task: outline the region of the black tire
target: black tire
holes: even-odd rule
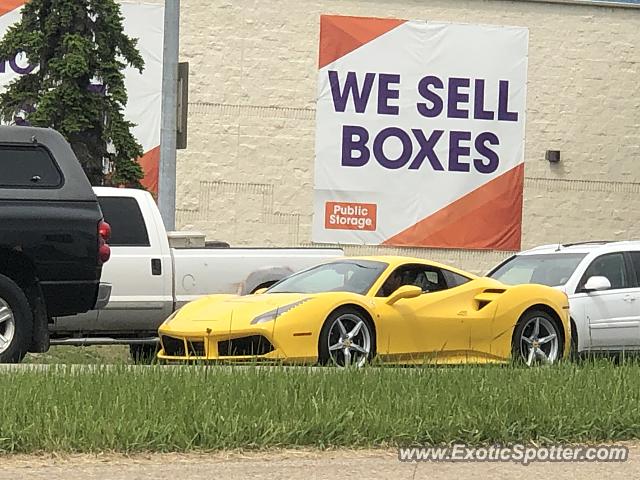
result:
[[[365,343],[367,336],[369,349],[368,354],[355,352],[353,366],[362,366],[371,362],[376,353],[375,351],[376,341],[375,330],[369,318],[356,308],[350,307],[341,307],[330,314],[324,323],[319,336],[318,353],[318,360],[321,365],[332,365],[343,367],[346,359],[344,353],[340,355],[332,356],[329,348],[330,344],[334,344],[339,340],[335,338],[338,318],[347,325],[345,325],[348,333],[350,326],[352,331],[356,324],[361,321],[362,325],[357,334],[352,338],[356,339],[353,343],[360,346],[357,342]]]
[[[132,360],[134,364],[148,365],[153,363],[156,359],[156,355],[158,351],[158,344],[131,344],[129,347]]]
[[[561,328],[555,318],[546,312],[541,310],[531,310],[524,313],[517,322],[512,339],[512,344],[511,353],[513,362],[519,364],[527,364],[527,358],[525,358],[524,348],[525,344],[522,339],[523,333],[529,337],[529,332],[532,327],[531,324],[536,318],[543,319],[544,328],[547,334],[553,333],[556,335],[557,343],[554,357],[550,363],[555,363],[563,358],[564,348],[564,337]],[[543,352],[547,353],[546,347],[541,345]],[[552,352],[552,347],[548,349]],[[538,360],[537,356],[534,360]]]
[[[13,332],[8,344],[0,346],[0,363],[17,363],[21,362],[27,352],[31,342],[33,327],[33,315],[27,298],[22,290],[12,279],[0,274],[0,310],[5,307],[9,309],[12,316]],[[0,324],[0,335],[8,333],[8,320]]]

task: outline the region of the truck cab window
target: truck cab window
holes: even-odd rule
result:
[[[104,216],[105,221],[111,226],[112,233],[109,245],[113,247],[122,246],[131,246],[146,247],[150,246],[149,237],[143,217],[138,204],[134,198],[128,197],[99,197],[98,200]]]
[[[60,188],[63,183],[61,173],[53,158],[45,148],[36,146],[0,145],[0,187],[9,188]]]

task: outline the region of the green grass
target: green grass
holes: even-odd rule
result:
[[[178,451],[309,446],[314,447],[372,447],[417,444],[513,442],[597,442],[640,438],[640,365],[632,362],[617,366],[605,361],[578,365],[565,364],[547,368],[483,367],[394,369],[379,368],[345,371],[326,369],[311,371],[304,368],[244,368],[202,367],[129,369],[124,366],[81,371],[60,367],[44,371],[6,371],[0,374],[0,452]]]
[[[69,346],[53,346],[47,353],[33,354],[28,354],[25,358],[24,363],[35,364],[124,364],[131,363],[128,346],[117,345],[115,346],[89,346],[85,347]]]

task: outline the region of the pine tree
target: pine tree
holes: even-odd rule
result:
[[[0,58],[11,58],[24,51],[30,63],[40,65],[33,72],[19,77],[0,96],[0,118],[9,123],[21,114],[32,126],[51,127],[61,132],[70,143],[93,185],[103,184],[139,186],[143,173],[137,160],[143,153],[142,148],[131,133],[132,123],[124,119],[123,111],[127,98],[123,70],[129,65],[142,73],[144,62],[136,46],[138,41],[124,34],[122,17],[119,4],[114,0],[31,0],[23,6],[21,20],[10,28],[0,42]],[[103,159],[109,160],[114,173],[103,178]]]

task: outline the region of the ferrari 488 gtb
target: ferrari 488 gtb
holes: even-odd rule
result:
[[[375,257],[337,259],[291,275],[262,292],[247,296],[227,295],[210,295],[187,304],[165,321],[159,329],[162,347],[158,355],[160,359],[172,361],[217,360],[269,360],[274,362],[334,364],[340,366],[361,366],[375,358],[380,361],[399,364],[434,363],[476,363],[520,361],[530,364],[555,362],[568,354],[570,339],[568,300],[563,292],[547,286],[535,284],[508,286],[489,278],[481,278],[451,267],[415,258],[379,256]]]

